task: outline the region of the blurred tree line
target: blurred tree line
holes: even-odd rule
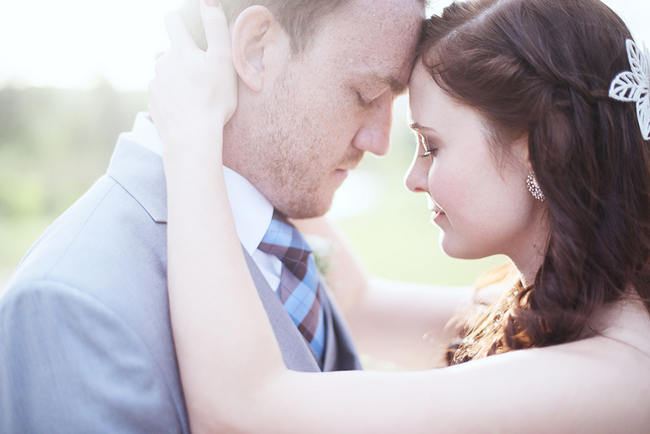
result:
[[[118,92],[106,82],[99,82],[93,89],[83,90],[6,86],[0,89],[0,291],[8,278],[11,271],[30,246],[53,220],[79,197],[106,169],[119,132],[131,130],[136,112],[147,109],[147,96],[145,92]]]
[[[117,92],[106,81],[89,90],[67,90],[47,88],[29,88],[7,87],[0,90],[0,219],[28,218],[37,215],[56,215],[72,203],[106,168],[119,132],[130,130],[136,112],[146,109],[146,93],[140,92],[126,93]]]
[[[105,172],[119,133],[131,130],[136,113],[147,109],[147,92],[118,92],[105,81],[88,90],[6,87],[0,89],[0,292],[14,267],[30,246],[53,220],[68,207]],[[399,98],[395,105],[390,152],[386,158],[365,157],[357,172],[369,173],[375,181],[373,186],[363,186],[351,189],[352,199],[377,192],[378,196],[372,208],[338,219],[338,223],[374,274],[389,278],[447,285],[470,285],[475,277],[504,260],[496,258],[479,261],[460,261],[446,257],[438,247],[438,231],[430,223],[423,195],[413,195],[404,188],[403,177],[413,155],[414,139],[408,128],[407,98]]]

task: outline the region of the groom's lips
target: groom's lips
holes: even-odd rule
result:
[[[344,171],[348,172],[353,170],[357,168],[361,162],[363,157],[363,153],[359,153],[357,154],[351,155],[341,161],[341,165],[335,169],[338,171]]]
[[[336,173],[340,173],[342,172],[347,173],[355,169],[357,167],[355,166],[349,166],[351,167],[346,167],[336,168],[335,171]]]
[[[347,177],[349,172],[355,169],[360,163],[361,159],[363,155],[361,155],[357,158],[351,159],[347,159],[344,166],[334,169],[334,176],[342,178],[344,181]]]
[[[359,162],[353,162],[355,163],[347,166],[343,166],[339,168],[336,169],[336,171],[343,171],[348,172],[356,169],[359,164]]]
[[[340,177],[341,177],[344,179],[346,178],[348,174],[348,170],[344,169],[336,169],[334,172],[335,176]]]

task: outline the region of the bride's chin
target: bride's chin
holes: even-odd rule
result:
[[[441,231],[439,241],[440,249],[448,256],[455,259],[471,260],[484,258],[491,255],[482,254],[484,253],[478,250],[477,250],[475,245],[465,245],[456,241],[455,243],[448,234]]]
[[[462,253],[450,248],[446,247],[445,247],[444,243],[440,243],[440,248],[445,255],[451,258],[458,259],[465,259],[462,254]]]

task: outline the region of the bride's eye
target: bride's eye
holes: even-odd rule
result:
[[[424,135],[419,132],[416,132],[418,142],[418,146],[422,148],[424,152],[418,156],[421,158],[425,158],[430,156],[435,157],[437,153],[438,149],[430,145]]]

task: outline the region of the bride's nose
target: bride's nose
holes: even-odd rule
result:
[[[428,164],[416,155],[405,177],[405,187],[412,192],[416,193],[427,192],[428,190],[427,178],[428,174]]]

